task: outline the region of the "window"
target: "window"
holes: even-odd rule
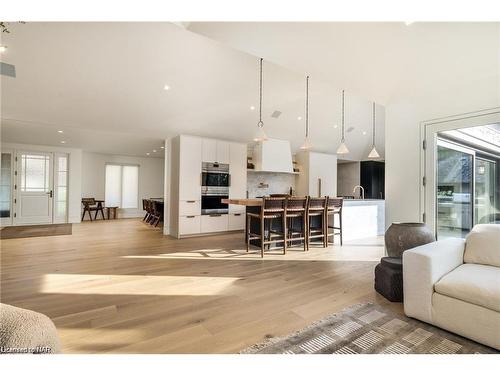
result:
[[[55,175],[55,197],[56,201],[55,204],[55,222],[65,222],[66,220],[67,207],[68,193],[68,154],[56,154]]]
[[[10,152],[1,152],[1,165],[0,188],[0,218],[10,218],[11,214],[11,207],[12,199],[11,195],[12,165],[12,156]]]
[[[106,164],[105,189],[105,202],[106,206],[116,206],[120,208],[138,208],[138,177],[139,167],[134,165],[126,165]]]

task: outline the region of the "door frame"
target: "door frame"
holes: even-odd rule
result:
[[[15,153],[15,180],[14,184],[16,207],[13,223],[14,226],[25,225],[41,225],[52,224],[54,221],[54,167],[54,159],[55,161],[54,153],[49,151],[45,151],[22,149],[18,149]],[[21,156],[22,154],[45,155],[50,155],[49,170],[49,187],[50,193],[49,202],[50,206],[49,221],[45,222],[34,223],[22,220],[19,215],[17,215],[22,208],[21,206],[22,202],[21,197],[21,181],[22,177],[21,172],[22,168],[20,163],[22,163]]]
[[[16,167],[16,157],[15,150],[10,148],[2,148],[1,153],[9,154],[11,155],[10,176],[10,216],[5,218],[0,218],[0,226],[12,226],[14,217],[15,207],[15,200],[16,198],[14,190],[15,181],[16,177],[15,173]]]
[[[70,152],[64,151],[53,151],[34,148],[10,148],[1,151],[6,151],[11,153],[13,158],[12,173],[11,195],[12,199],[12,208],[10,222],[6,223],[2,222],[3,227],[4,226],[37,225],[57,224],[68,223],[69,219],[69,201],[70,179],[70,168],[71,156]],[[18,162],[21,153],[43,154],[51,154],[52,162],[51,164],[52,172],[51,182],[53,194],[51,206],[51,218],[50,222],[44,223],[27,223],[19,222],[17,212],[20,206],[20,184],[18,180],[21,178],[19,172],[20,170]],[[64,218],[56,216],[57,195],[58,191],[56,180],[57,176],[56,171],[58,170],[57,159],[60,156],[66,156],[67,160],[67,171],[66,180],[67,184],[66,201],[66,210]]]
[[[425,121],[420,124],[420,195],[420,216],[422,220],[433,232],[436,237],[437,232],[436,227],[436,216],[437,212],[436,205],[436,188],[435,190],[437,171],[436,165],[437,153],[437,145],[438,133],[443,131],[471,127],[486,125],[500,122],[500,106],[494,108],[452,116]]]

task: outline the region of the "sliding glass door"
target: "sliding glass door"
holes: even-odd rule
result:
[[[474,223],[491,223],[497,221],[497,209],[496,195],[497,187],[497,175],[496,177],[497,164],[494,160],[490,160],[478,157],[476,157],[475,176],[475,200]]]
[[[437,143],[436,208],[436,227],[438,239],[448,237],[465,237],[475,224],[482,223],[497,223],[500,218],[498,207],[498,176],[497,163],[498,159],[486,156],[483,152],[440,138]]]
[[[474,162],[474,157],[473,153],[465,148],[440,140],[439,139],[437,150],[437,189],[436,193],[437,203],[437,234],[438,238],[449,237],[463,237],[472,229],[473,218],[472,201],[474,185],[474,170],[473,166]]]

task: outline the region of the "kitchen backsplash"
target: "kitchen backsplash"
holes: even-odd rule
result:
[[[291,186],[295,192],[295,175],[291,174],[281,173],[249,172],[247,175],[247,185],[248,197],[251,198],[259,197],[272,194],[288,194]]]

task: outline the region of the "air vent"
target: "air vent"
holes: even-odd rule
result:
[[[276,118],[278,118],[282,113],[281,111],[275,110],[271,115],[271,117]]]
[[[0,63],[0,75],[3,75],[16,78],[16,75],[15,66],[13,65],[1,62]]]

